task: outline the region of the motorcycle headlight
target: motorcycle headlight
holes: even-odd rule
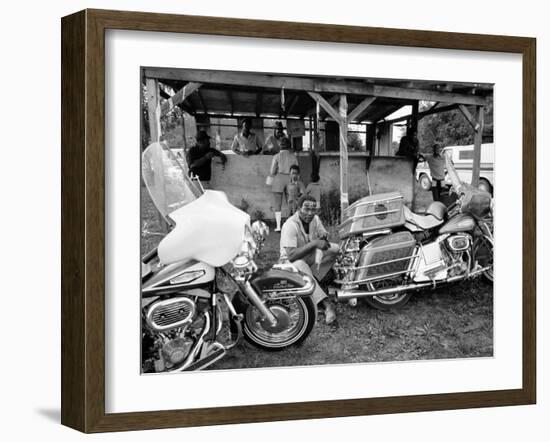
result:
[[[251,262],[254,255],[257,249],[256,241],[255,241],[251,230],[247,224],[245,229],[243,241],[238,255],[234,258],[232,262],[235,268],[244,268],[248,266]]]
[[[246,254],[239,254],[234,258],[232,262],[234,267],[237,268],[244,268],[248,266],[251,261],[250,255]]]

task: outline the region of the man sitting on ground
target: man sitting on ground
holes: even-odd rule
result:
[[[338,245],[327,242],[328,234],[317,214],[317,204],[315,198],[310,195],[303,195],[298,202],[298,211],[286,220],[282,227],[280,245],[280,262],[289,261],[299,270],[315,277],[318,282],[312,295],[313,301],[323,307],[325,311],[325,323],[330,324],[336,320],[336,314],[335,307],[319,284],[331,268],[338,252]],[[316,259],[316,255],[319,255],[323,253],[322,260]]]

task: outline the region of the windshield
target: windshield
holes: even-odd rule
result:
[[[153,202],[163,217],[167,218],[168,215],[183,206],[197,199],[202,193],[192,180],[189,178],[187,165],[184,158],[179,159],[168,147],[165,143],[153,143],[146,148],[142,155],[142,176],[150,196]]]
[[[462,193],[465,184],[461,181],[452,161],[451,156],[451,152],[445,150],[443,153],[445,160],[447,172],[449,178],[455,191],[458,193]]]

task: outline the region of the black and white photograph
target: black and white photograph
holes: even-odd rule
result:
[[[493,84],[407,78],[334,77],[288,73],[224,71],[141,66],[140,99],[141,128],[139,154],[141,158],[140,206],[141,282],[141,373],[145,375],[205,370],[250,369],[493,357],[493,196],[497,192],[493,119]]]

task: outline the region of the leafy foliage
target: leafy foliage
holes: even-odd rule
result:
[[[435,143],[439,143],[443,146],[473,144],[474,140],[474,132],[471,126],[459,109],[449,111],[426,116],[419,121],[418,135],[419,139],[420,149],[424,151],[430,150]],[[485,108],[485,124],[483,138],[492,138],[493,126],[493,100],[489,99]],[[434,104],[430,102],[421,102],[419,111],[425,111]],[[474,115],[474,108],[469,108],[471,114]]]

